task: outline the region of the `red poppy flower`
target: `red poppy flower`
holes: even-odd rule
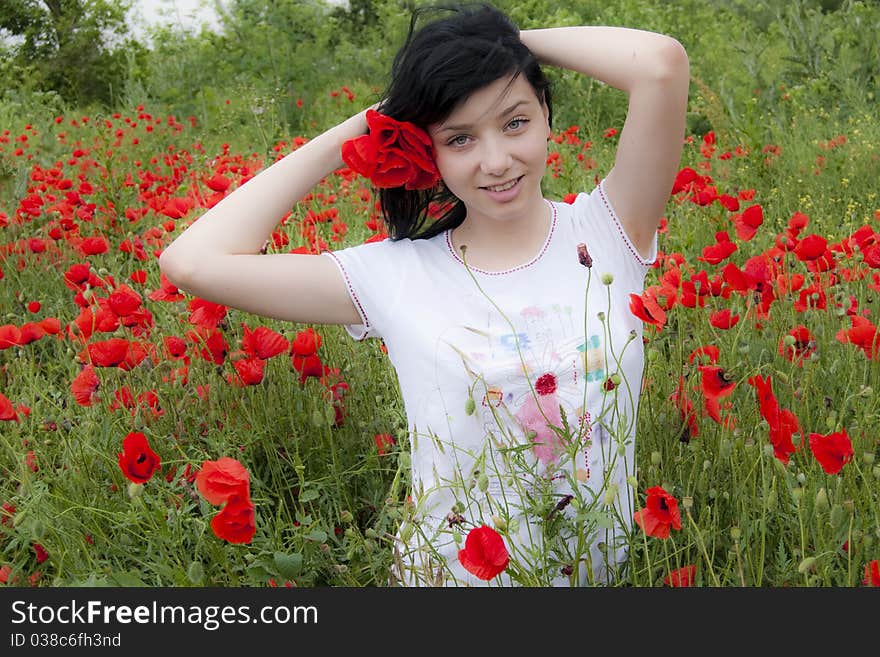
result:
[[[801,239],[797,244],[793,252],[798,259],[802,261],[809,261],[814,260],[820,257],[826,252],[827,246],[827,239],[815,234],[810,234]]]
[[[178,288],[169,282],[163,273],[160,273],[160,281],[161,285],[159,289],[149,294],[148,299],[155,301],[170,301],[168,302],[183,300],[185,296],[179,292]]]
[[[811,433],[809,437],[810,447],[815,457],[827,474],[837,474],[847,462],[851,460],[854,454],[851,441],[845,429],[844,430],[826,435]]]
[[[221,321],[225,318],[227,311],[226,306],[207,301],[199,298],[195,298],[190,302],[189,307],[191,314],[189,318],[190,323],[206,328],[216,328]]]
[[[724,231],[716,232],[716,243],[707,246],[702,249],[702,255],[697,258],[697,260],[706,262],[715,265],[720,263],[738,250],[737,245],[730,241],[728,233]]]
[[[432,140],[424,130],[409,122],[401,122],[369,108],[366,113],[369,134],[346,141],[341,148],[342,159],[351,169],[371,180],[377,188],[390,188],[404,186],[408,190],[433,188],[441,178],[435,163]]]
[[[672,587],[693,587],[696,570],[696,565],[689,565],[670,572],[663,580],[666,585]]]
[[[681,420],[687,424],[686,433],[682,436],[681,441],[687,443],[690,439],[699,435],[699,427],[696,416],[693,403],[688,396],[684,377],[680,377],[678,386],[674,392],[670,395],[670,399],[680,411]]]
[[[100,381],[92,365],[86,365],[71,383],[71,391],[76,402],[82,406],[90,406],[98,401],[97,391],[100,386]]]
[[[119,466],[125,476],[134,483],[146,483],[160,466],[160,458],[151,448],[144,434],[139,432],[131,432],[123,439],[123,452],[117,453]]]
[[[109,243],[106,238],[99,236],[94,236],[83,239],[79,246],[79,249],[83,255],[88,256],[101,254],[107,252],[109,248]]]
[[[688,362],[693,363],[695,359],[699,358],[701,356],[706,356],[711,364],[717,363],[720,355],[720,350],[717,346],[711,345],[703,345],[693,350],[688,357]]]
[[[0,391],[0,421],[19,421],[19,418],[11,400],[10,400]]]
[[[744,210],[742,214],[736,215],[733,218],[736,228],[737,238],[747,241],[751,239],[763,222],[763,210],[760,204],[755,204]]]
[[[255,509],[253,503],[247,495],[233,494],[221,510],[211,521],[211,527],[217,537],[230,543],[241,544],[250,543],[255,533]]]
[[[876,587],[880,587],[880,561],[875,559],[866,564],[865,569],[865,576],[862,583],[867,586]]]
[[[242,349],[251,356],[255,356],[262,359],[267,359],[286,351],[288,347],[288,341],[280,334],[266,327],[261,326],[251,331],[247,325],[244,325],[244,335],[242,339]]]
[[[140,295],[125,284],[121,284],[108,296],[108,304],[111,310],[117,315],[122,317],[130,315],[134,313],[141,307],[142,303]]]
[[[509,564],[509,555],[502,538],[495,530],[485,525],[471,529],[466,538],[464,549],[460,550],[458,554],[459,561],[463,568],[476,577],[485,581],[489,581],[505,570]]]
[[[666,492],[662,487],[656,486],[646,490],[647,496],[645,508],[634,513],[633,518],[648,536],[664,539],[668,538],[672,527],[677,530],[681,530],[681,523],[677,500]]]
[[[374,439],[379,455],[382,456],[386,455],[391,447],[396,443],[395,439],[389,434],[375,434]]]
[[[308,377],[314,377],[318,378],[324,375],[324,366],[318,355],[313,355],[305,357],[294,355],[292,358],[292,367],[300,373],[300,383],[304,384]]]
[[[249,473],[240,462],[230,457],[222,457],[216,461],[205,461],[196,478],[196,484],[199,491],[208,502],[215,505],[224,503],[234,495],[246,498],[249,497]]]
[[[244,385],[256,385],[262,382],[264,374],[265,360],[257,357],[250,357],[234,361],[233,365],[238,375],[240,382]]]
[[[795,340],[792,344],[786,344],[785,336],[780,340],[778,350],[780,355],[802,367],[804,360],[809,358],[817,349],[817,343],[810,331],[804,325],[798,325],[786,334]]]
[[[666,322],[666,313],[652,296],[646,293],[639,295],[630,293],[630,309],[633,314],[644,322],[655,325],[658,329],[662,329]]]
[[[735,386],[735,381],[729,379],[723,368],[713,365],[702,365],[698,368],[701,373],[701,389],[705,397],[710,398],[716,398],[725,397],[731,394]]]
[[[0,350],[22,345],[21,344],[21,331],[17,326],[10,324],[0,326]]]
[[[291,354],[303,357],[314,355],[322,343],[322,337],[314,329],[309,328],[305,330],[298,332],[291,344]]]
[[[79,354],[79,358],[83,361],[98,367],[113,367],[118,366],[126,360],[130,346],[129,341],[121,338],[112,338],[108,340],[96,342],[89,344],[84,351]]]
[[[725,309],[711,313],[709,319],[710,324],[716,328],[724,330],[730,329],[738,323],[740,316],[738,315],[732,315],[730,309]]]
[[[836,339],[843,343],[851,343],[855,345],[863,351],[868,359],[873,359],[875,355],[880,354],[880,333],[877,328],[865,317],[858,315],[850,316],[852,327],[849,329],[842,329],[836,333]]]

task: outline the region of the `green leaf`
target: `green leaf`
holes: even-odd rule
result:
[[[279,552],[275,552],[274,557],[274,563],[280,575],[288,579],[292,579],[299,576],[302,571],[303,561],[303,555],[300,553],[287,554]]]

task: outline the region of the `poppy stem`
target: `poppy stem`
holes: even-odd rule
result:
[[[698,526],[694,520],[689,509],[686,509],[686,514],[695,532],[698,545],[703,555],[709,575],[710,575],[714,586],[719,587],[720,585],[719,581],[714,571]]]

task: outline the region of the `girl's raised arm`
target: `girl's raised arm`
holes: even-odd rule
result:
[[[614,166],[605,179],[605,190],[632,242],[643,254],[647,254],[660,219],[664,212],[679,165],[683,144],[689,81],[689,64],[686,52],[678,40],[656,33],[626,28],[599,26],[580,26],[520,31],[520,38],[540,61],[580,72],[629,93],[629,104],[627,117],[620,135]]]
[[[204,214],[181,234],[164,250],[159,259],[160,271],[176,286],[201,298],[263,316],[303,323],[340,324],[346,323],[357,324],[362,321],[350,297],[345,282],[332,258],[316,255],[292,254],[259,255],[260,250],[281,218],[323,178],[343,165],[340,153],[343,142],[363,134],[368,130],[364,110],[320,135],[260,173]]]

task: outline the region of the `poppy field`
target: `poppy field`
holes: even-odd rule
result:
[[[377,586],[388,585],[397,533],[409,510],[406,420],[393,369],[379,340],[354,343],[339,326],[294,325],[255,316],[183,294],[161,275],[157,259],[163,248],[208,208],[339,118],[375,101],[369,86],[354,81],[330,88],[301,108],[314,118],[308,130],[244,144],[205,127],[203,117],[153,109],[147,101],[114,110],[39,112],[0,124],[0,584],[10,586]],[[880,196],[880,130],[873,95],[838,111],[822,106],[815,88],[774,83],[727,108],[696,66],[691,89],[691,114],[681,164],[658,235],[659,255],[630,311],[643,320],[646,358],[636,444],[637,472],[629,481],[636,502],[624,586],[880,586]],[[265,243],[264,253],[313,253],[386,238],[373,189],[349,168],[335,171],[284,217]],[[610,168],[621,123],[588,121],[554,124],[544,195],[565,201],[594,186]],[[460,559],[489,580],[508,567],[503,527],[462,527]],[[237,103],[218,97],[211,116],[232,118]],[[559,110],[563,121],[587,95],[578,91]]]

